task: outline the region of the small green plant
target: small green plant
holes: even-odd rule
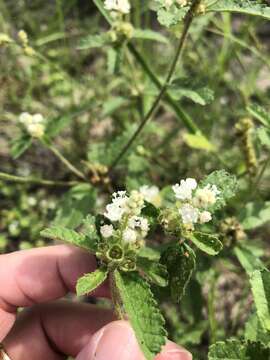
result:
[[[119,318],[123,319],[127,315],[132,325],[142,350],[147,360],[152,360],[155,354],[159,353],[166,340],[165,322],[160,311],[151,289],[151,285],[161,287],[176,303],[181,300],[196,264],[195,254],[190,245],[194,245],[207,254],[216,256],[222,249],[222,244],[219,239],[218,235],[204,231],[203,227],[211,221],[215,211],[224,206],[228,200],[234,196],[237,184],[236,179],[224,171],[216,171],[199,183],[194,178],[188,178],[173,186],[166,192],[166,196],[163,200],[156,187],[144,186],[138,191],[134,190],[128,195],[126,191],[120,191],[113,194],[111,203],[106,206],[106,212],[96,217],[90,215],[83,221],[83,230],[79,233],[68,228],[54,227],[42,231],[42,236],[55,240],[62,240],[84,248],[95,255],[98,260],[99,267],[94,273],[86,274],[78,280],[77,287],[78,296],[89,294],[108,278],[110,282],[113,304]],[[161,247],[153,248],[148,247],[146,238],[155,236],[156,230],[166,239]],[[159,207],[155,206],[159,202]]]

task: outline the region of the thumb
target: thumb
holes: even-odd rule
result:
[[[76,360],[145,360],[144,356],[139,348],[135,335],[131,327],[127,321],[115,321],[100,329],[91,339],[89,343],[83,348],[76,358]],[[184,349],[169,341],[163,349],[162,353],[157,356],[155,360],[192,360],[191,354]]]

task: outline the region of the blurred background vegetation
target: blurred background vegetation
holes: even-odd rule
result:
[[[262,130],[261,123],[269,124],[270,70],[270,22],[259,18],[240,15],[207,13],[196,18],[192,26],[182,59],[177,67],[170,93],[176,108],[164,97],[153,120],[149,122],[128,152],[120,160],[108,175],[107,170],[115,160],[138,126],[159,92],[142,65],[145,61],[162,82],[176,48],[176,38],[181,31],[182,23],[175,25],[169,30],[159,25],[152,1],[132,1],[133,11],[128,19],[137,28],[157,31],[148,39],[131,39],[142,59],[139,63],[125,44],[94,44],[95,36],[110,30],[109,26],[92,1],[86,0],[52,1],[0,0],[0,33],[8,35],[17,46],[0,45],[0,172],[19,176],[19,181],[0,181],[0,248],[2,252],[45,245],[38,233],[51,222],[75,228],[87,213],[101,210],[112,189],[132,189],[144,184],[155,184],[161,188],[184,177],[200,178],[214,170],[223,168],[239,177],[239,195],[227,209],[220,231],[227,247],[222,256],[214,260],[200,259],[197,275],[193,279],[180,308],[164,303],[163,307],[172,339],[192,350],[195,358],[204,359],[208,346],[216,340],[244,334],[244,324],[253,305],[248,284],[243,281],[244,274],[232,251],[233,243],[241,241],[245,242],[253,254],[264,257],[267,265],[269,261],[270,180],[269,161],[270,137]],[[24,111],[43,114],[48,121],[47,134],[61,153],[85,174],[86,182],[79,181],[49,148],[34,140],[31,144],[23,142],[17,123],[18,115]],[[26,31],[35,56],[21,47],[18,33],[22,29]],[[32,179],[52,180],[53,184],[43,184]],[[254,317],[248,323],[256,321]]]

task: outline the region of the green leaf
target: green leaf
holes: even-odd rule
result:
[[[242,246],[236,246],[233,251],[237,258],[240,263],[247,273],[251,273],[256,270],[261,270],[265,268],[264,264],[261,261],[256,254],[253,253],[249,248]]]
[[[259,140],[261,144],[270,150],[270,131],[265,127],[261,127],[257,129],[257,135]]]
[[[102,284],[106,279],[108,275],[108,269],[106,268],[100,268],[98,269],[92,273],[87,274],[80,278],[77,283],[76,288],[77,296],[82,296],[90,293]]]
[[[268,332],[263,329],[261,324],[256,314],[252,314],[246,324],[245,329],[245,340],[247,341],[260,342],[266,346],[270,347],[270,332]]]
[[[270,221],[270,201],[266,202],[252,202],[247,204],[240,214],[240,220],[241,224],[245,230],[249,230],[254,229],[263,225]]]
[[[101,48],[111,42],[109,37],[108,33],[102,33],[104,34],[94,35],[89,35],[86,37],[80,40],[80,43],[78,47],[76,48],[79,50],[86,50],[94,48]]]
[[[168,274],[166,266],[161,264],[161,263],[147,259],[142,257],[138,257],[137,260],[137,265],[143,272],[148,281],[158,286],[162,287],[166,287],[168,284]]]
[[[205,136],[199,133],[197,134],[193,134],[185,133],[183,136],[183,138],[185,142],[190,148],[208,151],[214,151],[215,149],[215,147],[209,142]]]
[[[266,109],[261,106],[257,104],[252,104],[247,107],[247,111],[255,118],[263,124],[264,126],[269,127],[270,127],[270,114]]]
[[[270,350],[269,348],[265,348],[261,343],[257,342],[245,342],[237,340],[230,339],[225,342],[218,342],[210,347],[210,350],[208,356],[208,360],[256,360],[254,359],[263,360],[269,360]]]
[[[191,248],[184,244],[181,245],[177,243],[170,246],[163,253],[161,258],[161,262],[166,265],[169,275],[169,286],[172,299],[175,302],[180,302],[180,301],[185,293],[186,287],[189,282],[193,272],[195,268],[195,254]]]
[[[155,41],[163,43],[168,43],[168,42],[167,38],[158,32],[148,29],[134,29],[133,33],[132,38],[139,39]]]
[[[224,170],[217,170],[208,175],[200,184],[200,188],[205,186],[209,184],[212,185],[216,185],[217,188],[220,192],[220,194],[218,195],[216,203],[212,206],[211,205],[211,210],[216,210],[221,208],[225,206],[228,200],[232,198],[235,194],[237,190],[238,185],[237,178]]]
[[[258,318],[259,318],[262,325],[265,330],[270,331],[270,272],[267,270],[255,270],[250,277],[250,282],[254,300],[257,311]]]
[[[186,237],[193,242],[200,250],[208,254],[213,256],[216,255],[222,250],[223,246],[217,235],[214,235],[206,233],[196,231],[191,234],[190,234]]]
[[[67,228],[59,227],[50,227],[52,228],[43,229],[45,230],[41,231],[41,236],[54,240],[67,242],[82,248],[87,249],[87,250],[92,252],[95,248],[94,243],[91,239],[86,237],[85,235],[77,233],[76,231]]]
[[[74,187],[67,192],[59,203],[55,219],[52,225],[64,227],[75,229],[77,227],[81,224],[83,219],[92,211],[95,205],[97,190],[88,184],[82,184]]]
[[[112,115],[115,111],[119,110],[122,106],[127,104],[127,100],[125,98],[118,96],[119,97],[115,97],[111,98],[103,103],[102,115],[105,117],[108,116]]]
[[[149,260],[154,260],[159,261],[160,257],[160,251],[157,249],[149,247],[142,247],[139,251],[138,256],[145,258]]]
[[[187,12],[187,8],[179,8],[174,5],[168,9],[161,7],[157,12],[158,20],[161,25],[168,27],[170,27],[179,23],[183,20]]]
[[[15,159],[19,158],[31,145],[32,143],[32,137],[25,133],[19,137],[12,142],[11,153],[12,157]]]
[[[166,342],[166,331],[164,327],[165,322],[161,314],[157,304],[153,297],[149,284],[137,273],[133,272],[126,274],[122,274],[116,270],[114,273],[115,284],[119,293],[120,298],[122,302],[123,308],[126,313],[131,324],[135,332],[136,337],[141,348],[145,356],[146,360],[153,360],[156,354],[157,354],[161,351],[162,347]]]
[[[178,87],[172,86],[172,89],[169,90],[170,95],[176,100],[180,100],[181,98],[185,97],[191,100],[195,103],[204,106],[210,103],[214,100],[214,92],[210,89],[206,87],[195,89],[191,89],[183,87]]]
[[[257,16],[270,20],[270,7],[262,4],[257,0],[219,0],[214,2],[214,4],[208,7],[207,8],[206,12],[228,12],[239,13],[248,15]]]

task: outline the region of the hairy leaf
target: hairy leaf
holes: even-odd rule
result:
[[[106,268],[100,268],[98,269],[92,273],[87,274],[81,277],[78,281],[76,286],[76,290],[77,296],[80,296],[85,295],[90,293],[103,283],[106,279],[108,275],[108,269]]]
[[[270,331],[270,272],[267,270],[256,270],[251,274],[250,281],[252,291],[255,304],[257,311],[258,318],[259,318],[262,325],[265,330]]]
[[[217,235],[214,235],[206,233],[196,231],[186,237],[193,242],[198,248],[209,255],[216,255],[222,250],[223,246]]]
[[[166,266],[156,261],[152,261],[146,258],[140,257],[138,257],[137,264],[137,265],[141,271],[142,270],[145,276],[149,281],[150,282],[154,284],[162,287],[166,287],[168,284],[168,274]]]
[[[245,340],[247,341],[260,342],[266,346],[270,347],[270,332],[264,330],[256,314],[252,314],[246,324],[245,329]]]
[[[77,233],[76,231],[66,228],[62,227],[58,227],[54,227],[48,228],[44,230],[41,232],[41,236],[54,240],[63,241],[88,250],[92,252],[95,248],[94,244],[91,240],[91,239],[86,237],[85,235]]]
[[[192,249],[186,245],[177,243],[170,246],[163,253],[161,258],[161,262],[167,266],[169,277],[169,285],[171,296],[173,301],[178,302],[183,298],[181,297],[185,294],[185,290],[190,280],[192,274],[195,267],[195,255]]]
[[[160,352],[162,347],[166,341],[166,331],[164,327],[165,322],[161,314],[157,304],[153,297],[149,284],[137,273],[134,272],[126,274],[122,274],[116,270],[114,273],[115,284],[118,290],[122,303],[123,309],[127,314],[130,322],[135,332],[139,344],[147,360],[153,360],[156,354]]]
[[[233,251],[238,260],[247,273],[251,273],[256,270],[261,270],[265,268],[264,264],[261,261],[249,248],[242,246],[236,246]]]
[[[261,127],[257,129],[257,135],[260,142],[260,143],[268,149],[270,150],[270,130],[265,127]]]
[[[261,106],[257,104],[252,104],[247,107],[248,112],[265,126],[268,127],[270,127],[270,114],[266,109]]]
[[[270,7],[262,4],[257,0],[219,0],[214,2],[215,3],[211,6],[207,7],[207,12],[227,12],[240,13],[248,15],[263,17],[264,18],[270,20]]]
[[[264,347],[261,343],[257,342],[247,342],[236,340],[228,340],[225,342],[218,342],[210,347],[210,350],[208,356],[208,360],[253,360],[257,359],[264,360],[268,360],[270,353],[270,349]]]
[[[28,134],[24,134],[17,138],[12,142],[11,154],[14,159],[16,159],[18,158],[31,146],[32,142],[32,138]]]
[[[217,170],[208,175],[200,184],[200,187],[204,187],[208,184],[212,185],[216,185],[218,190],[220,191],[220,194],[218,195],[216,203],[212,206],[211,207],[212,210],[216,210],[221,208],[226,205],[226,202],[234,196],[236,192],[238,185],[236,177],[230,174],[224,170]]]
[[[87,50],[93,48],[101,48],[105,45],[109,44],[111,42],[108,34],[106,33],[102,33],[104,34],[94,35],[90,35],[80,40],[80,43],[77,49],[82,50]]]
[[[139,39],[150,40],[164,43],[168,43],[168,42],[167,38],[160,33],[149,29],[134,29],[132,37],[136,39]]]

